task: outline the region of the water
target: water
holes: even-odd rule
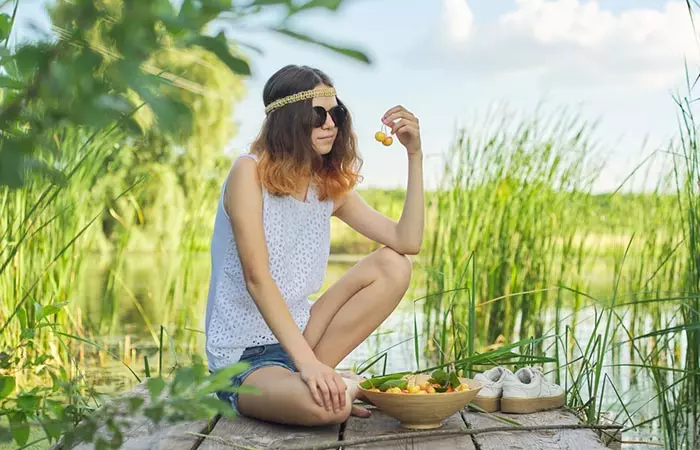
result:
[[[152,373],[159,372],[158,353],[161,325],[164,330],[163,370],[167,373],[175,363],[186,364],[193,353],[204,357],[204,318],[209,271],[209,253],[183,255],[159,254],[130,254],[118,264],[108,258],[91,260],[89,274],[80,282],[71,305],[71,313],[81,328],[93,330],[85,336],[112,352],[118,359],[82,344],[75,347],[84,375],[102,392],[114,393],[128,389],[137,382],[127,365],[140,376],[144,376],[144,357],[148,358]],[[420,266],[415,270],[411,286],[401,304],[374,333],[339,365],[343,368],[353,368],[362,365],[389,347],[386,360],[374,366],[368,373],[376,373],[415,370],[417,366],[413,340],[413,326],[414,314],[421,330],[422,311],[419,305],[414,312],[414,301],[426,293]],[[631,411],[641,408],[650,418],[654,401],[647,405],[654,392],[651,380],[636,376],[637,368],[619,367],[610,371],[611,380]],[[335,255],[331,259],[322,291],[342,276],[355,261],[356,257]],[[577,337],[585,342],[592,331],[594,308],[578,310]],[[660,430],[647,429],[625,433],[625,438],[661,442]],[[606,403],[615,414],[620,410],[614,389],[606,389]],[[631,362],[628,348],[623,346],[610,362],[627,363]],[[554,311],[541,311],[548,333],[552,333]],[[419,354],[420,368],[426,368],[426,358]],[[560,317],[565,317],[570,311],[563,310]]]

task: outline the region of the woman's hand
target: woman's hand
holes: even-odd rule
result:
[[[346,407],[346,394],[347,386],[340,375],[333,369],[326,365],[316,359],[308,363],[298,366],[301,378],[308,386],[314,399],[320,406],[324,407],[329,411],[337,412]]]
[[[419,124],[418,118],[413,114],[402,106],[398,105],[388,110],[382,118],[382,122],[391,128],[391,133],[396,135],[400,143],[407,149],[409,156],[415,154],[421,153],[422,149]]]

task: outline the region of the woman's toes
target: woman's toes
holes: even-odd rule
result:
[[[371,412],[367,409],[359,405],[352,405],[351,410],[351,415],[357,417],[366,418],[371,416]]]

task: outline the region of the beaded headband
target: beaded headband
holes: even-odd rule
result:
[[[268,114],[274,110],[282,107],[288,104],[303,100],[310,99],[316,97],[332,97],[336,95],[336,90],[333,88],[325,88],[321,89],[314,89],[300,92],[281,98],[270,103],[265,109],[265,114]]]

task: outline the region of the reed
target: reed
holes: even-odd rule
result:
[[[463,325],[458,341],[473,342],[478,347],[543,333],[543,317],[539,312],[552,297],[552,290],[557,284],[576,282],[583,272],[588,249],[585,244],[589,232],[581,222],[591,201],[589,194],[598,169],[589,162],[594,150],[590,140],[591,127],[577,118],[566,114],[547,120],[498,111],[496,116],[488,116],[477,133],[460,132],[445,164],[442,184],[430,205],[430,215],[436,222],[429,237],[427,292],[439,292],[464,283],[474,286],[472,292],[458,294],[450,298],[435,297],[424,303],[426,334],[440,343],[441,348],[448,348],[450,321]],[[476,319],[469,318],[469,305],[476,301]],[[470,262],[479,268],[478,272],[466,270]]]
[[[678,206],[681,213],[685,246],[688,255],[684,283],[687,296],[679,312],[682,322],[686,347],[684,366],[692,375],[682,379],[682,395],[669,403],[683,419],[685,438],[682,442],[691,445],[700,446],[700,265],[700,150],[698,146],[698,127],[694,112],[694,103],[696,83],[689,80],[697,78],[687,75],[687,94],[675,97],[679,112],[680,140],[679,149],[673,153],[679,155],[675,169],[677,184]],[[697,5],[688,3],[689,11],[694,12]]]

